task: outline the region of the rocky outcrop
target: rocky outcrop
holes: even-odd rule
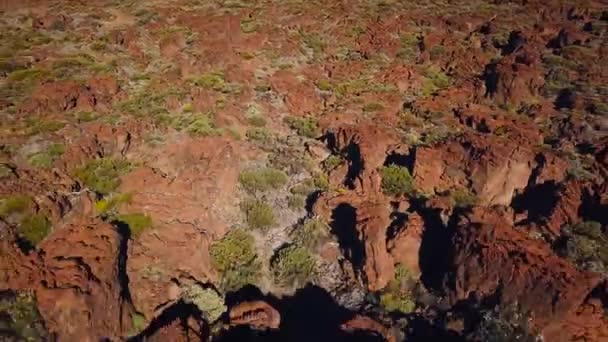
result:
[[[413,213],[408,216],[405,226],[388,242],[389,252],[396,263],[403,265],[406,269],[414,274],[420,274],[420,263],[419,256],[424,230],[424,222],[422,217],[417,213]]]
[[[251,301],[249,302],[242,302],[230,309],[229,314],[230,325],[248,325],[257,329],[278,329],[279,327],[281,318],[279,312],[269,304],[263,301]]]
[[[452,242],[452,254],[447,273],[444,278],[445,290],[453,300],[464,300],[473,295],[480,299],[493,296],[501,303],[518,303],[524,312],[529,312],[535,326],[542,329],[569,319],[574,316],[590,293],[601,282],[601,275],[577,270],[573,265],[555,255],[547,245],[514,228],[504,209],[496,208],[490,209],[476,208],[470,213],[460,218]]]
[[[469,135],[432,146],[418,148],[415,155],[414,172],[416,187],[419,191],[430,194],[455,189],[471,188],[476,195],[480,205],[510,204],[515,191],[525,188],[531,175],[534,161],[534,155],[530,149],[525,146],[509,143],[493,137],[477,135]]]
[[[120,278],[121,236],[113,227],[105,223],[93,220],[73,223],[56,230],[53,234],[41,244],[39,251],[24,255],[17,249],[4,242],[1,248],[0,268],[7,271],[0,284],[0,289],[8,289],[31,290],[35,293],[39,310],[49,331],[55,334],[59,340],[76,341],[97,341],[103,338],[117,338],[130,327],[122,325],[124,299]]]

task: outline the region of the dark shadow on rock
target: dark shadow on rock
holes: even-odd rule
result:
[[[528,218],[527,223],[532,222],[538,222],[549,215],[556,204],[558,199],[559,186],[554,181],[548,181],[544,183],[536,185],[530,185],[525,189],[523,193],[518,194],[512,199],[511,206],[518,214],[527,210],[528,214]]]
[[[355,189],[355,180],[360,177],[360,175],[364,167],[364,162],[362,158],[359,146],[357,143],[351,143],[345,148],[346,159],[348,160],[348,169],[344,184],[346,186],[351,189]]]
[[[394,165],[405,167],[411,172],[413,172],[413,168],[415,159],[415,149],[411,149],[408,154],[400,154],[394,151],[389,154],[386,159],[383,165],[385,166]]]
[[[281,318],[280,328],[275,331],[258,331],[245,326],[233,327],[222,332],[214,341],[220,342],[229,341],[310,341],[355,341],[368,342],[383,341],[380,337],[364,332],[355,332],[351,333],[343,331],[340,326],[353,317],[354,313],[338,305],[327,291],[316,286],[310,285],[297,291],[293,296],[280,298],[264,295],[253,286],[249,286],[228,296],[229,305],[235,305],[242,301],[255,300],[264,300],[280,312]]]
[[[141,333],[136,336],[132,337],[127,340],[133,342],[145,341],[167,326],[178,320],[184,334],[185,335],[193,335],[201,339],[200,341],[208,341],[208,329],[205,329],[206,326],[202,320],[202,313],[194,304],[184,303],[183,301],[179,301],[167,308],[144,329]],[[200,330],[194,332],[188,323],[189,318],[199,322]]]
[[[333,234],[338,238],[338,242],[344,253],[356,269],[358,269],[363,265],[364,257],[364,247],[362,243],[359,239],[358,232],[356,228],[357,218],[357,213],[356,208],[347,203],[341,203],[333,210],[330,225]]]
[[[426,288],[438,291],[442,289],[442,283],[444,276],[448,269],[448,265],[452,254],[452,244],[453,228],[459,211],[464,211],[467,209],[456,209],[450,218],[447,226],[443,224],[439,210],[426,207],[424,199],[411,199],[411,209],[419,214],[423,219],[425,228],[422,238],[419,255],[419,259],[422,282]]]

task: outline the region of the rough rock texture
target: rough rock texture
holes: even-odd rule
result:
[[[403,265],[407,269],[415,274],[420,274],[419,254],[422,241],[422,236],[424,232],[424,222],[421,216],[417,213],[413,213],[408,216],[406,225],[388,242],[388,249],[395,262]]]
[[[454,234],[452,256],[449,266],[449,272],[445,277],[445,289],[454,300],[464,300],[472,294],[480,298],[497,295],[502,303],[517,302],[525,312],[530,312],[535,326],[542,329],[569,319],[575,314],[585,299],[600,282],[602,278],[597,274],[579,271],[571,264],[557,256],[541,241],[532,239],[525,232],[517,231],[505,217],[505,212],[497,208],[493,209],[475,208],[473,212],[461,218]]]
[[[124,328],[121,322],[123,303],[119,264],[122,245],[120,234],[111,226],[99,221],[83,221],[67,225],[59,229],[41,245],[39,252],[24,255],[16,249],[3,242],[1,264],[3,270],[9,270],[0,284],[2,289],[35,290],[38,307],[48,329],[62,340],[97,341],[103,337],[114,338],[121,335]]]
[[[506,205],[510,204],[515,191],[525,188],[532,172],[534,157],[529,148],[515,144],[508,144],[496,138],[476,135],[472,135],[435,146],[417,148],[415,157],[414,176],[417,188],[424,193],[432,193],[461,188],[466,188],[470,186],[477,196],[480,204],[487,205],[501,204]]]
[[[211,264],[208,249],[211,242],[222,237],[228,229],[230,218],[238,214],[239,210],[234,201],[240,158],[238,146],[222,139],[209,138],[204,140],[186,140],[179,144],[168,147],[168,151],[152,162],[150,168],[141,168],[130,173],[123,181],[122,191],[134,194],[132,201],[125,210],[145,213],[151,216],[155,228],[134,239],[129,246],[128,274],[132,284],[131,291],[135,307],[148,319],[154,318],[156,310],[178,298],[181,292],[174,284],[182,279],[193,279],[203,283],[217,280],[218,276]]]
[[[263,301],[252,301],[250,302],[243,302],[231,308],[229,312],[230,325],[247,325],[259,329],[278,329],[280,324],[280,315],[278,311],[267,303]]]

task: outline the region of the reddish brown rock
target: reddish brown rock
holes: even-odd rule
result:
[[[248,325],[257,329],[279,329],[281,317],[278,311],[267,303],[263,301],[252,301],[240,303],[229,310],[230,325]]]
[[[421,216],[416,213],[411,213],[408,217],[405,227],[397,233],[395,237],[388,242],[388,249],[396,264],[401,264],[414,274],[420,275],[419,255],[422,239],[422,235],[424,231],[424,222]]]
[[[396,342],[397,340],[396,336],[392,333],[390,329],[386,327],[377,321],[367,316],[357,315],[348,321],[342,324],[341,327],[343,330],[350,331],[364,331],[373,332],[383,337],[385,341],[390,342]]]
[[[449,264],[449,272],[445,278],[445,289],[453,299],[465,299],[474,293],[479,297],[498,295],[501,303],[510,303],[517,302],[525,312],[530,312],[535,326],[541,329],[562,322],[575,313],[588,295],[601,282],[601,275],[588,272],[579,271],[571,264],[554,254],[549,247],[541,241],[532,238],[527,234],[514,228],[509,220],[505,218],[506,213],[500,208],[487,209],[475,208],[471,213],[461,218],[453,238],[453,256]]]
[[[479,204],[486,205],[502,204],[506,205],[510,204],[515,191],[523,189],[527,186],[534,160],[534,156],[531,150],[525,146],[519,146],[493,137],[476,135],[470,135],[437,145],[417,148],[413,174],[417,189],[425,193],[432,193],[455,189],[471,188],[478,198]]]

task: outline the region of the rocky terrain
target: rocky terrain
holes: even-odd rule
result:
[[[608,1],[470,0],[336,0],[184,0],[0,1],[0,341],[608,341]]]

